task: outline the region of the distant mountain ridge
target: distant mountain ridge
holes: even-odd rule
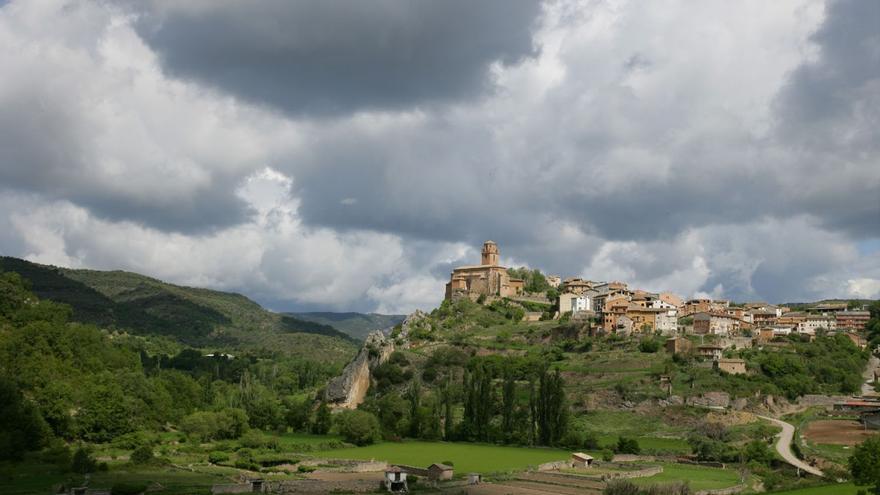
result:
[[[390,328],[405,321],[406,315],[388,315],[376,313],[336,312],[290,312],[286,314],[299,319],[330,326],[358,340],[364,340],[369,333],[375,330]]]
[[[225,348],[255,347],[295,352],[292,346],[317,346],[346,355],[353,354],[355,350],[353,338],[331,326],[269,311],[243,295],[206,289],[178,286],[132,272],[71,269],[38,264],[12,257],[0,257],[0,271],[16,272],[29,281],[33,292],[39,297],[71,305],[73,320],[102,327],[125,329],[137,334],[170,336],[186,345]]]

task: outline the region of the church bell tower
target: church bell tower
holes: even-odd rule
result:
[[[484,243],[482,250],[481,265],[498,265],[499,261],[499,253],[497,245],[493,241],[489,240]]]

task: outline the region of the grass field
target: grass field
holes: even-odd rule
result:
[[[846,483],[844,484],[829,485],[814,487],[797,489],[778,492],[769,492],[775,495],[856,495],[857,491],[860,489],[851,483]]]
[[[547,462],[567,459],[571,452],[555,449],[509,447],[479,444],[410,441],[398,443],[382,443],[369,446],[328,450],[312,453],[317,457],[367,460],[372,459],[424,467],[434,463],[449,461],[453,462],[456,473],[461,474],[470,472],[489,473],[517,470]]]
[[[635,437],[644,453],[660,453],[687,454],[691,452],[691,448],[683,438],[676,438],[685,433],[681,428],[668,425],[658,418],[625,411],[593,411],[579,417],[574,420],[584,429],[597,435],[600,446],[609,448],[615,444],[620,436]]]
[[[96,488],[112,488],[115,483],[160,483],[164,488],[161,493],[172,495],[189,495],[208,494],[212,484],[229,482],[229,476],[236,470],[225,468],[215,468],[208,472],[193,472],[167,467],[147,467],[115,466],[108,472],[100,472],[92,474],[89,486]],[[84,476],[68,473],[61,473],[56,466],[41,463],[25,462],[12,465],[0,465],[0,493],[7,495],[25,495],[45,493],[52,493],[53,487],[62,484],[69,486],[77,486],[83,484]]]
[[[736,471],[732,470],[680,464],[662,464],[664,471],[657,475],[645,478],[632,479],[637,485],[648,485],[684,481],[688,481],[692,490],[702,490],[724,488],[740,484],[740,476]]]

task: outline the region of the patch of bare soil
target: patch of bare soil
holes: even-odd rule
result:
[[[575,475],[571,475],[548,472],[531,472],[518,475],[516,480],[556,485],[585,489],[592,489],[600,491],[604,488],[604,483],[600,481],[592,480]]]
[[[865,430],[864,426],[857,421],[845,420],[817,420],[809,423],[803,434],[804,438],[813,443],[820,444],[845,445],[851,446],[859,444],[866,438],[875,434],[877,431],[869,430]]]
[[[720,423],[726,426],[734,426],[747,424],[757,421],[757,419],[754,414],[742,411],[725,411],[721,412],[713,411],[706,414],[706,422]]]
[[[383,480],[384,474],[383,472],[345,472],[323,471],[318,470],[308,474],[305,476],[309,479],[324,481],[379,481]]]
[[[466,494],[471,495],[546,495],[554,492],[549,492],[542,490],[529,489],[524,487],[510,486],[505,484],[489,483],[484,483],[479,485],[469,486],[463,489]]]

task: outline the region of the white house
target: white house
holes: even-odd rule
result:
[[[591,298],[589,296],[571,293],[564,293],[559,296],[559,308],[560,314],[568,312],[575,313],[593,310]]]
[[[673,309],[669,309],[666,311],[655,314],[655,330],[659,332],[663,335],[674,335],[677,331],[677,324],[678,320],[677,315],[677,310]]]
[[[798,323],[797,332],[801,334],[815,335],[817,330],[821,328],[828,330],[836,330],[836,320],[832,317],[813,315],[808,315],[804,320]]]

